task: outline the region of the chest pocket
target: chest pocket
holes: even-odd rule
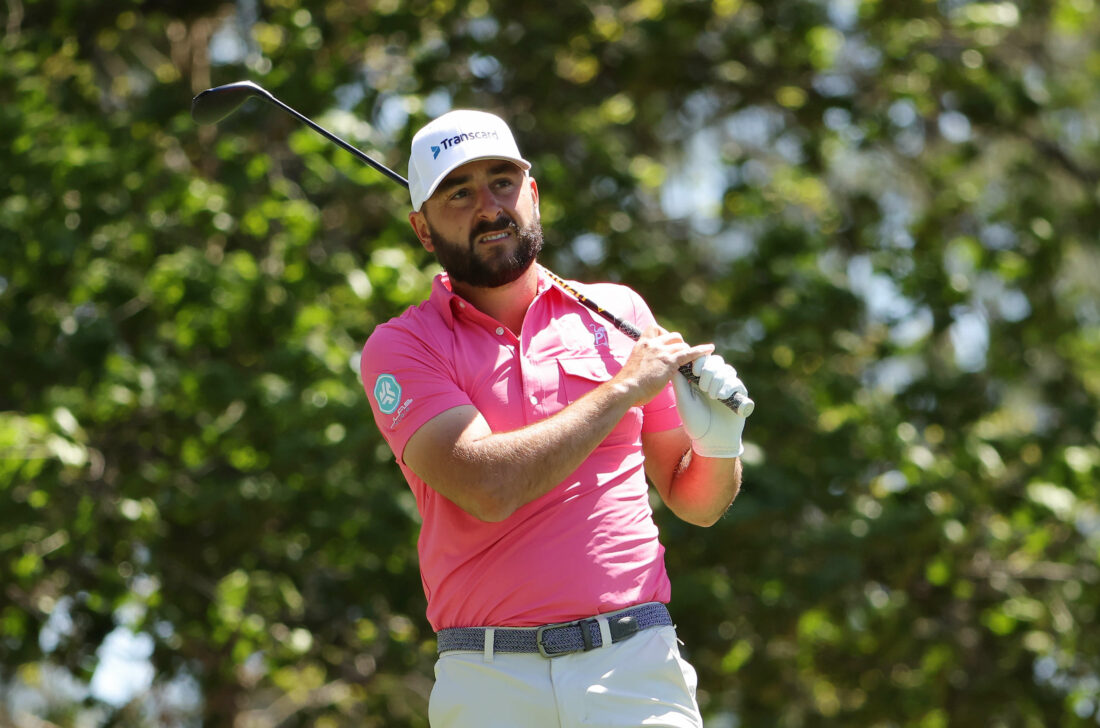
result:
[[[559,357],[557,361],[561,380],[561,387],[567,400],[567,404],[571,404],[601,384],[609,380],[623,368],[623,362],[611,357],[579,357],[573,358]],[[617,446],[630,445],[639,441],[641,429],[642,417],[641,407],[632,407],[600,446]]]

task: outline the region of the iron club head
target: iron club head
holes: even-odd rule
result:
[[[191,112],[194,120],[201,124],[214,124],[219,122],[230,115],[251,97],[258,97],[270,100],[270,94],[260,86],[250,81],[241,81],[208,89],[195,96],[192,102]]]

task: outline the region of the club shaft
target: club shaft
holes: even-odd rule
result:
[[[281,108],[326,138],[335,143],[367,164],[407,189],[409,184],[406,178],[378,162],[357,148],[330,131],[321,126],[272,95],[268,93],[264,98]]]

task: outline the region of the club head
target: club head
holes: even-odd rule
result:
[[[229,116],[251,97],[269,98],[270,94],[260,86],[250,81],[242,81],[207,89],[194,97],[191,110],[193,119],[200,124],[214,124]]]

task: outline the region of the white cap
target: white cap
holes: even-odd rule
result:
[[[508,125],[500,118],[487,112],[472,110],[453,110],[431,121],[417,132],[412,141],[408,179],[413,210],[419,211],[424,201],[431,196],[445,177],[458,167],[469,162],[482,159],[500,159],[514,162],[526,171],[532,165],[522,157]]]

